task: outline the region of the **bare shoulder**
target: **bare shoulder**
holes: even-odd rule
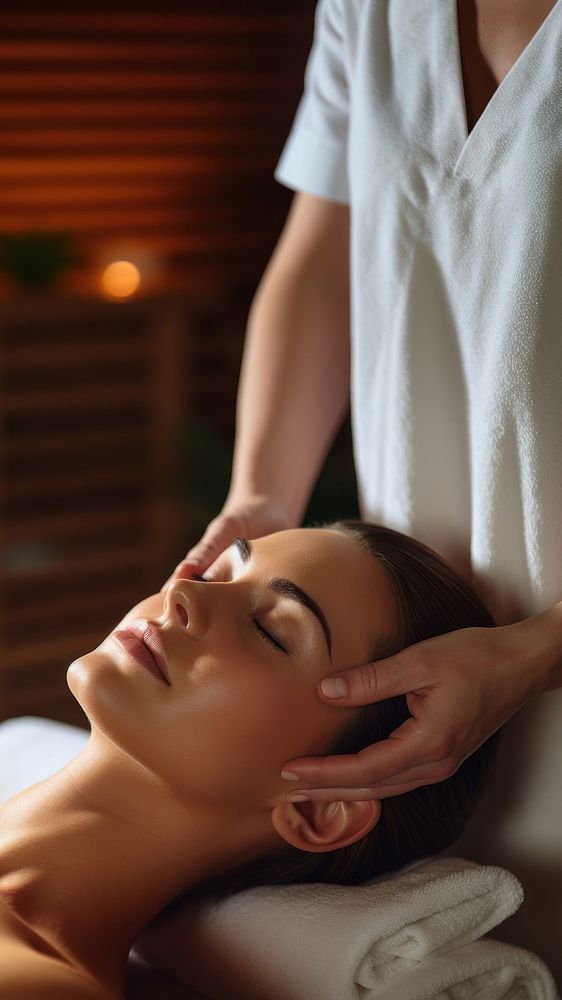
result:
[[[4,1000],[35,1000],[39,997],[43,1000],[107,1000],[116,1000],[115,996],[110,998],[102,988],[83,973],[58,958],[42,953],[29,945],[15,930],[8,914],[4,911],[0,911],[0,997]]]
[[[101,988],[78,972],[58,961],[29,949],[25,955],[11,948],[5,949],[0,937],[0,996],[10,1000],[35,1000],[39,997],[43,1000],[111,1000]]]

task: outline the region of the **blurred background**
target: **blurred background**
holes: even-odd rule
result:
[[[249,306],[286,217],[293,193],[272,179],[303,89],[304,70],[313,32],[315,0],[257,0],[241,3],[184,0],[146,11],[136,3],[25,4],[25,11],[2,4],[0,23],[0,719],[31,713],[87,727],[88,721],[66,687],[67,664],[100,643],[131,606],[157,590],[222,505],[229,483],[237,382]],[[357,514],[348,420],[336,440],[306,512],[305,521]]]

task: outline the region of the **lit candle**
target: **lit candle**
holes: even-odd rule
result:
[[[133,295],[139,286],[141,278],[139,268],[130,261],[122,260],[116,260],[109,264],[103,272],[102,279],[102,285],[106,294],[114,298],[125,298]]]

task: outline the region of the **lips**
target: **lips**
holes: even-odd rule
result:
[[[155,627],[148,623],[147,619],[138,619],[128,623],[125,629],[118,630],[114,634],[116,638],[123,636],[131,635],[140,640],[151,656],[165,683],[171,686],[167,661],[163,644],[161,639]]]

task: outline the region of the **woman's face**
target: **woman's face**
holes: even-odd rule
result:
[[[206,582],[196,579],[175,580],[165,590],[138,603],[116,626],[121,629],[134,619],[145,618],[158,633],[164,647],[171,684],[167,686],[141,667],[111,634],[93,651],[73,661],[67,672],[67,683],[95,728],[101,730],[112,742],[146,766],[181,795],[204,802],[246,810],[287,792],[279,770],[289,758],[305,755],[341,731],[357,710],[326,705],[316,693],[317,682],[324,676],[367,661],[373,648],[381,649],[396,627],[395,606],[390,585],[380,564],[352,538],[330,529],[286,530],[252,541],[249,546],[239,539],[215,561],[206,574]]]

